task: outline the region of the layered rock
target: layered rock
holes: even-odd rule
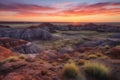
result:
[[[14,55],[14,53],[10,50],[4,47],[0,46],[0,60],[2,60],[9,57]]]
[[[40,53],[41,51],[41,49],[39,47],[32,43],[24,40],[13,39],[9,38],[0,38],[0,45],[10,49],[16,52],[25,53],[25,54],[36,53]]]

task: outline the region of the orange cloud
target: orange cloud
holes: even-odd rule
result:
[[[6,13],[6,14],[2,14],[2,15],[0,14],[1,15],[3,19],[6,19],[7,18],[7,14],[8,14],[8,18],[12,18],[12,17],[19,20],[33,20],[31,19],[35,20],[35,19],[43,21],[49,21],[49,20],[53,21],[57,20],[55,21],[64,21],[62,22],[70,21],[74,21],[72,22],[79,21],[86,21],[88,18],[89,20],[87,21],[91,20],[94,20],[92,19],[93,15],[97,20],[98,18],[98,21],[102,21],[102,19],[98,16],[102,15],[101,17],[105,20],[107,20],[109,15],[112,21],[112,19],[113,17],[115,22],[117,20],[119,20],[120,22],[120,19],[117,19],[115,20],[115,18],[119,18],[115,16],[120,16],[120,3],[106,2],[104,3],[88,4],[84,4],[74,5],[70,3],[59,4],[62,6],[66,6],[65,7],[64,9],[60,9],[62,8],[58,6],[57,7],[53,6],[44,6],[31,4],[27,4],[13,3],[12,4],[6,3],[0,3],[0,12],[2,12]],[[14,13],[9,14],[10,13],[8,12],[12,12]],[[85,18],[86,18],[86,19],[82,19]],[[2,20],[1,18],[0,20]],[[94,21],[96,21],[95,19]],[[105,15],[107,16],[104,16]],[[111,16],[112,14],[112,17]],[[52,18],[54,19],[51,19]],[[105,18],[107,19],[104,19]]]
[[[63,16],[72,16],[87,15],[92,15],[101,14],[112,15],[110,14],[119,15],[120,13],[120,3],[113,3],[107,2],[105,3],[99,3],[87,5],[82,6],[80,5],[79,7],[79,5],[71,9],[65,10],[61,12]]]

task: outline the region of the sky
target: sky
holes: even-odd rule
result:
[[[120,0],[0,0],[0,21],[23,21],[40,22],[120,22]]]

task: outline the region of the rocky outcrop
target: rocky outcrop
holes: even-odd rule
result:
[[[39,47],[32,43],[24,40],[13,39],[9,38],[0,38],[0,45],[10,49],[13,51],[26,54],[36,53],[40,53],[41,51],[41,49]]]
[[[26,29],[21,28],[23,29],[17,28],[18,29],[14,28],[0,28],[0,37],[8,37],[18,39],[28,40],[29,41],[38,39],[36,40],[47,40],[51,39],[52,36],[51,33],[48,32],[48,31],[38,28],[24,28]]]
[[[0,60],[2,60],[9,57],[14,55],[14,53],[10,50],[4,47],[0,46]]]
[[[41,51],[41,49],[36,45],[30,42],[29,42],[25,44],[14,48],[12,49],[13,51],[22,53],[27,54],[40,53]]]

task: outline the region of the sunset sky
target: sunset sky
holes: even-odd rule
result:
[[[44,22],[120,22],[120,0],[0,0],[0,21],[21,21]]]

